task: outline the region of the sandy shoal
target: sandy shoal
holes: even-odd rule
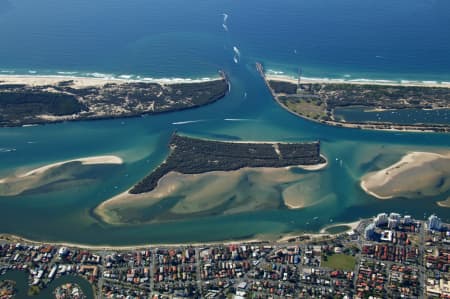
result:
[[[450,153],[446,154],[442,154],[427,152],[412,152],[402,157],[401,160],[387,168],[374,172],[368,174],[363,177],[360,184],[361,188],[367,193],[379,199],[389,199],[394,196],[389,195],[381,195],[372,190],[380,189],[401,174],[413,171],[417,171],[420,167],[438,159],[450,159]]]
[[[50,169],[56,167],[69,163],[74,162],[80,162],[84,165],[112,164],[123,164],[123,160],[120,157],[111,155],[106,155],[104,156],[98,156],[81,158],[58,162],[40,167],[29,171],[23,174],[13,177],[16,178],[25,178],[27,177],[41,174]],[[0,183],[6,183],[10,178],[4,178],[0,179]]]
[[[446,200],[438,201],[437,203],[440,207],[449,208],[450,208],[450,198],[449,196]]]
[[[106,222],[112,224],[121,224],[120,217],[117,211],[126,208],[130,208],[134,209],[151,206],[172,195],[179,193],[183,194],[185,198],[171,208],[172,212],[178,214],[186,214],[197,213],[212,209],[224,203],[229,196],[229,193],[236,188],[244,173],[250,173],[249,180],[258,181],[260,185],[269,187],[275,184],[286,182],[292,182],[301,178],[305,174],[298,174],[288,171],[292,168],[297,167],[303,168],[303,165],[289,167],[245,167],[237,170],[229,171],[214,171],[197,174],[184,174],[172,171],[163,176],[158,182],[156,188],[148,192],[137,194],[131,194],[128,190],[113,197],[103,202],[95,208],[95,213],[99,216]],[[320,169],[326,166],[326,162],[315,167],[305,168],[311,171]],[[219,194],[223,200],[211,200],[212,196]],[[192,186],[199,183],[199,188],[192,192]],[[294,208],[290,200],[284,202],[289,207]],[[313,203],[301,203],[302,206],[308,206]],[[238,212],[230,208],[231,209],[223,212]],[[238,199],[236,202],[242,204]],[[296,203],[295,208],[299,208]]]

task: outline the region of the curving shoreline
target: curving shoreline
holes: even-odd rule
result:
[[[223,71],[219,71],[220,76],[214,78],[173,80],[157,79],[144,79],[100,78],[65,76],[50,76],[0,75],[0,113],[2,117],[0,121],[0,126],[6,127],[34,125],[67,121],[108,119],[132,117],[176,111],[198,107],[210,104],[226,96],[229,91],[229,82],[227,76]]]
[[[123,224],[114,210],[119,207],[130,207],[134,205],[137,207],[157,204],[162,201],[167,197],[177,192],[188,184],[195,183],[195,180],[201,180],[210,177],[222,177],[222,181],[232,184],[240,175],[248,172],[253,173],[257,173],[257,175],[268,176],[268,181],[273,180],[274,182],[291,181],[295,180],[295,175],[283,174],[279,174],[284,171],[296,168],[300,168],[310,172],[321,170],[327,166],[328,162],[317,165],[299,165],[283,167],[244,167],[236,170],[222,171],[212,171],[195,174],[186,174],[173,171],[169,172],[159,179],[155,188],[151,191],[137,194],[130,193],[131,188],[111,198],[104,201],[94,209],[94,213],[103,221],[109,224],[115,225],[119,225]],[[286,207],[290,209],[294,209],[303,208],[313,203],[292,204],[289,199],[283,197],[283,202]],[[194,205],[199,204],[195,201],[186,204]],[[205,203],[201,205],[204,208],[209,205]],[[185,209],[183,212],[189,214]],[[234,210],[230,213],[238,212]],[[198,211],[191,213],[198,213]]]
[[[104,156],[97,156],[73,159],[54,163],[35,168],[23,173],[13,173],[6,177],[0,178],[0,196],[15,196],[26,192],[64,182],[79,182],[83,180],[83,172],[90,170],[85,166],[100,165],[120,165],[124,163],[121,157],[110,155],[106,155]]]
[[[411,152],[402,157],[398,162],[384,169],[369,173],[362,177],[360,184],[361,188],[368,194],[382,200],[391,199],[395,197],[404,197],[411,198],[434,195],[446,190],[440,190],[449,188],[447,180],[450,170],[445,166],[450,166],[450,153],[443,154],[428,152]]]
[[[421,123],[417,124],[403,124],[388,122],[376,122],[372,121],[360,122],[349,122],[334,119],[334,109],[341,99],[339,95],[333,105],[329,106],[327,97],[323,98],[316,93],[307,92],[298,94],[291,89],[297,89],[298,79],[284,75],[270,75],[265,73],[264,68],[261,63],[257,62],[256,65],[257,70],[263,79],[273,98],[280,106],[288,112],[297,116],[317,123],[346,128],[388,131],[413,132],[450,132],[450,126],[446,124]],[[450,94],[450,82],[423,82],[411,81],[393,82],[385,80],[352,80],[309,78],[301,78],[302,87],[307,89],[314,85],[331,86],[353,86],[364,89],[370,90],[370,87],[395,87],[404,89],[409,87],[416,90],[422,88],[436,89],[441,91],[447,89]],[[444,97],[436,106],[429,98],[421,109],[435,110],[440,109],[450,109],[449,99]],[[290,85],[288,93],[277,93],[273,86],[270,85],[273,83],[283,83],[280,85]],[[289,96],[295,98],[298,106],[291,108],[284,103]],[[378,110],[389,110],[385,107],[386,99],[384,99],[383,106],[378,107],[379,103],[372,103],[367,108]],[[414,107],[414,105],[409,105],[405,99],[398,109]],[[351,107],[357,104],[351,102],[341,107]],[[363,102],[358,102],[357,105],[363,105],[368,104]],[[328,96],[331,96],[332,92],[328,91]],[[308,98],[307,104],[302,103]],[[302,100],[298,100],[298,98],[306,97]],[[294,111],[296,109],[300,109],[300,112]],[[432,104],[432,108],[427,106]],[[360,92],[360,96],[364,94]]]

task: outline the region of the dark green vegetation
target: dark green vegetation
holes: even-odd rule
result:
[[[159,180],[170,171],[174,171],[185,174],[196,174],[214,171],[227,171],[236,170],[245,167],[283,167],[295,165],[313,165],[325,162],[324,158],[320,156],[320,142],[302,143],[241,143],[225,142],[197,139],[181,136],[174,134],[170,142],[171,152],[168,159],[129,191],[132,195],[151,191],[156,187]]]
[[[378,109],[383,110],[418,109],[437,109],[450,108],[450,89],[443,87],[409,86],[399,85],[359,84],[337,83],[325,83],[327,84],[316,83],[300,84],[298,89],[296,84],[290,82],[274,80],[270,79],[266,81],[274,96],[278,102],[289,110],[299,115],[315,120],[329,123],[334,125],[347,124],[363,125],[363,127],[370,128],[364,125],[373,125],[377,128],[394,128],[390,125],[401,125],[392,123],[382,122],[367,121],[356,123],[355,122],[347,123],[345,120],[337,119],[334,114],[336,108],[351,107],[362,107],[368,110]],[[439,124],[423,124],[419,123],[403,124],[403,128],[420,129],[426,128],[427,129],[444,131],[448,130],[448,126],[435,121]]]
[[[228,89],[228,81],[224,78],[205,82],[174,84],[163,85],[155,83],[134,82],[128,83],[121,83],[116,81],[97,86],[78,86],[74,80],[61,81],[55,80],[55,84],[38,86],[19,84],[2,84],[0,79],[0,126],[15,126],[72,120],[100,119],[107,118],[126,117],[180,110],[209,104],[225,96]]]

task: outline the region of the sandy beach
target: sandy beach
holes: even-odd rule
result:
[[[110,164],[123,164],[123,160],[119,157],[111,155],[104,156],[100,156],[90,157],[81,158],[58,162],[40,167],[29,171],[23,174],[15,176],[15,178],[25,178],[27,177],[41,174],[50,169],[56,167],[69,163],[74,162],[81,162],[82,165]],[[8,177],[0,179],[0,184],[9,181]]]
[[[60,166],[67,163],[76,162],[81,162],[82,165],[86,165],[107,164],[123,164],[123,160],[119,157],[110,155],[108,156],[99,156],[82,158],[64,161],[51,164],[32,170],[24,174],[19,176],[20,177],[25,177],[33,175],[40,174],[46,171],[47,170],[57,166]]]
[[[102,245],[95,245],[69,242],[47,241],[37,241],[28,239],[17,235],[9,234],[0,234],[0,240],[17,243],[19,242],[23,242],[40,245],[44,245],[49,244],[57,246],[64,246],[74,248],[93,250],[120,251],[144,249],[146,248],[165,247],[200,246],[229,245],[236,244],[267,243],[276,245],[277,244],[283,244],[288,243],[290,239],[300,237],[308,237],[312,239],[319,239],[325,237],[330,237],[334,234],[327,233],[326,229],[336,226],[347,226],[350,228],[346,232],[354,230],[358,227],[363,220],[359,220],[355,222],[334,224],[326,227],[317,233],[289,233],[281,235],[281,237],[266,237],[257,235],[251,238],[245,239],[236,239],[219,241],[205,242],[170,243],[158,243],[115,246],[106,244]]]
[[[0,75],[0,84],[24,84],[34,86],[55,85],[63,81],[73,81],[73,88],[80,88],[94,86],[102,86],[109,83],[116,83],[116,84],[137,82],[156,83],[165,85],[183,83],[196,83],[222,79],[220,77],[197,79],[185,79],[181,78],[167,79],[163,78],[159,79],[155,78],[130,79],[107,77],[100,78],[92,77],[83,77],[59,75],[46,76],[36,75]]]
[[[397,86],[410,86],[429,87],[433,87],[450,88],[450,82],[421,81],[407,81],[403,80],[401,81],[379,80],[357,79],[339,79],[317,78],[309,78],[301,77],[301,83],[315,83],[332,84],[332,83],[339,84],[353,84],[364,85],[369,84],[374,85]],[[297,84],[298,79],[297,78],[285,75],[281,75],[265,74],[266,80],[274,80],[287,82]]]
[[[387,168],[374,172],[369,173],[362,178],[360,185],[365,192],[379,199],[389,199],[400,196],[407,197],[412,197],[409,195],[418,192],[424,196],[429,195],[438,194],[446,189],[450,188],[450,184],[448,181],[450,162],[450,153],[444,154],[425,152],[411,152],[404,156],[401,160]],[[437,185],[441,186],[435,190]],[[443,180],[442,184],[438,183]]]

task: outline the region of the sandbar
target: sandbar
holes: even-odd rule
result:
[[[12,196],[20,194],[25,191],[62,181],[71,181],[82,180],[77,165],[72,165],[72,163],[77,162],[82,166],[99,165],[116,165],[123,164],[123,160],[119,157],[111,155],[105,156],[98,156],[81,158],[58,162],[36,168],[24,173],[11,175],[0,179],[0,196]],[[59,171],[58,168],[68,165],[63,171]],[[56,172],[52,171],[56,168]]]
[[[449,208],[450,208],[450,198],[449,196],[446,200],[438,201],[437,203],[440,207]]]
[[[231,171],[213,171],[197,174],[184,174],[172,171],[162,177],[152,191],[138,194],[131,194],[128,190],[101,203],[94,211],[105,222],[111,224],[123,224],[135,221],[128,215],[141,214],[145,218],[140,209],[162,206],[173,198],[180,197],[180,199],[167,207],[157,215],[150,222],[164,221],[165,218],[183,218],[197,216],[204,216],[220,214],[226,215],[268,209],[275,209],[284,206],[291,208],[302,208],[316,204],[313,198],[311,189],[308,185],[316,185],[315,181],[319,176],[313,173],[295,173],[290,171],[291,167],[272,168],[268,167],[245,167],[240,169]],[[282,190],[278,189],[279,184],[288,184]],[[301,186],[301,192],[297,192],[296,186]]]
[[[450,189],[450,153],[443,154],[427,152],[411,152],[404,156],[401,160],[385,169],[369,173],[362,178],[360,185],[365,192],[379,199],[390,199],[396,197],[402,197],[413,198],[437,195]]]

